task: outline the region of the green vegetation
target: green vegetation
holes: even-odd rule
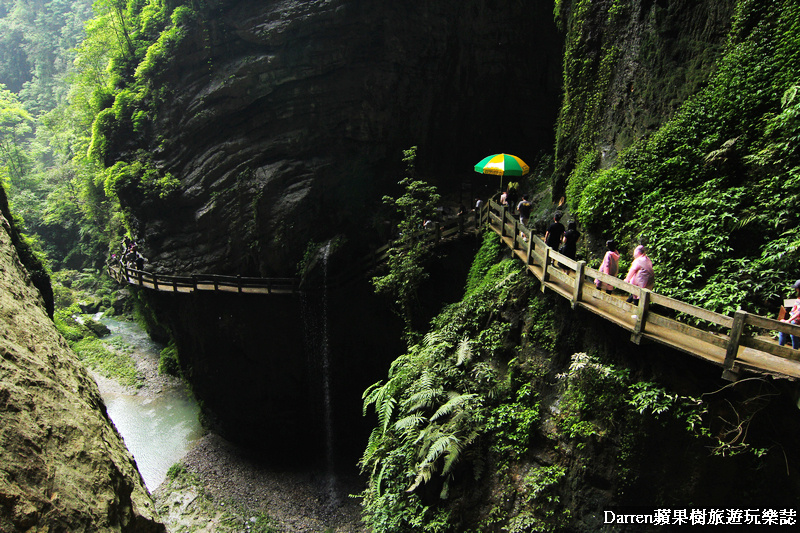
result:
[[[372,282],[377,293],[393,297],[399,313],[405,322],[407,335],[413,336],[413,317],[417,299],[417,291],[421,284],[427,277],[424,267],[425,260],[431,255],[431,247],[415,237],[423,228],[424,222],[435,215],[435,210],[440,198],[434,187],[421,180],[414,179],[414,164],[416,156],[416,146],[404,151],[404,161],[407,165],[407,176],[398,182],[404,189],[404,193],[396,199],[385,195],[383,201],[390,211],[398,214],[397,231],[400,237],[393,242],[388,252],[389,257],[387,261],[388,273],[373,278]]]
[[[88,368],[97,371],[100,375],[117,381],[124,386],[140,387],[143,383],[142,378],[129,355],[118,349],[112,349],[99,338],[91,326],[92,322],[91,318],[82,314],[76,303],[71,306],[57,309],[54,316],[55,326],[68,342],[80,361]]]
[[[800,98],[796,97],[800,70],[800,7],[793,1],[770,3],[748,1],[739,3],[727,45],[706,87],[687,100],[670,121],[654,134],[635,143],[619,156],[616,166],[597,171],[599,153],[592,138],[588,138],[576,157],[577,165],[570,176],[569,201],[583,226],[598,237],[614,236],[625,248],[641,241],[648,243],[658,279],[656,291],[727,315],[741,307],[764,314],[773,312],[778,301],[784,296],[790,281],[800,277],[800,242],[797,212],[800,195],[800,154],[796,147],[800,131]],[[574,125],[564,124],[565,131],[574,131]],[[578,90],[569,101],[581,98]]]
[[[490,320],[516,300],[511,296],[515,289],[528,283],[513,260],[506,260],[488,268],[480,283],[470,282],[473,286],[461,302],[449,306],[433,320],[432,329],[422,340],[392,364],[387,382],[374,383],[364,394],[364,408],[373,407],[378,417],[378,426],[373,430],[360,464],[370,476],[369,486],[363,494],[365,521],[376,531],[452,531],[456,525],[446,509],[430,504],[421,497],[435,487],[437,498],[448,499],[456,470],[460,472],[459,479],[466,477],[480,479],[483,474],[477,442],[489,427],[495,427],[511,419],[516,427],[506,429],[502,437],[508,446],[526,446],[526,432],[537,418],[535,398],[528,389],[513,390],[521,385],[518,374],[507,370],[514,353],[507,340],[510,325]],[[525,407],[520,413],[505,408],[493,413],[500,402],[512,395]],[[496,243],[487,238],[479,255],[485,258],[496,254]]]
[[[113,314],[112,300],[113,290],[111,281],[90,270],[81,272],[63,270],[54,274],[54,290],[56,309],[54,315],[54,323],[84,366],[97,372],[103,376],[117,381],[124,386],[139,387],[143,385],[143,378],[136,368],[129,354],[130,348],[122,343],[107,342],[100,339],[110,333],[108,329],[81,310],[81,305],[94,308],[108,314]]]
[[[149,149],[126,153],[126,149],[149,136],[160,105],[169,96],[160,80],[167,74],[166,64],[192,24],[198,23],[195,9],[160,0],[47,0],[41,3],[24,0],[0,0],[0,79],[8,80],[9,88],[0,87],[0,181],[7,190],[13,213],[35,252],[46,255],[55,268],[100,267],[122,233],[130,233],[117,194],[123,189],[133,199],[163,201],[178,187],[178,180],[152,163]],[[202,9],[204,3],[190,3]]]
[[[174,376],[179,376],[181,372],[179,363],[177,346],[174,341],[171,341],[165,348],[161,350],[158,368],[159,374],[166,374]]]

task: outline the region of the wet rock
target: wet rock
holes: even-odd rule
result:
[[[158,533],[165,532],[133,459],[107,416],[95,382],[80,365],[49,317],[42,298],[22,265],[11,241],[8,220],[0,214],[0,375],[3,380],[0,398],[0,531],[62,531],[85,532],[96,531]]]

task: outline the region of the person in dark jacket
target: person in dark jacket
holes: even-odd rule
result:
[[[568,225],[567,229],[562,238],[562,245],[559,251],[564,255],[574,260],[576,259],[577,251],[577,243],[581,234],[577,230],[577,225],[575,221],[570,221]]]

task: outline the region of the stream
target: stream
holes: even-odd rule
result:
[[[163,346],[151,340],[136,323],[102,317],[98,319],[111,330],[111,335],[102,339],[106,343],[117,343],[127,347],[140,372],[146,376],[147,383],[140,391],[130,391],[111,380],[95,377],[109,415],[134,458],[148,490],[152,492],[164,481],[168,469],[186,455],[203,434],[199,419],[199,406],[187,391],[181,379],[158,376],[157,370],[160,353]]]

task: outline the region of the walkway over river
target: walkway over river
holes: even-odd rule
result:
[[[485,223],[496,232],[512,252],[541,283],[542,291],[550,290],[570,301],[573,309],[581,307],[630,332],[632,342],[639,344],[644,340],[660,343],[722,367],[724,379],[735,380],[744,370],[791,379],[800,379],[800,350],[778,345],[770,333],[777,330],[800,336],[800,326],[740,311],[731,316],[716,313],[637,287],[588,267],[584,261],[575,261],[546,246],[540,237],[524,226],[506,209],[490,200],[480,213],[452,220],[415,236],[433,245],[465,235],[473,234]],[[163,276],[117,266],[109,266],[109,273],[119,281],[154,290],[185,293],[205,290],[260,294],[288,294],[301,291],[299,280],[294,278],[257,278],[213,275]],[[366,271],[387,260],[389,245],[377,250],[359,262]],[[598,290],[593,282],[596,278],[616,288],[614,295]],[[626,303],[629,294],[639,297],[638,305]]]

